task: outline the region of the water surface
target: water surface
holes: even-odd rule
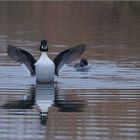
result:
[[[108,140],[139,140],[140,138],[140,90],[140,57],[139,53],[140,49],[139,33],[140,27],[140,20],[139,16],[140,2],[0,2],[0,64],[0,139],[7,140],[28,140],[32,139],[39,140],[86,140],[97,140],[101,139]],[[7,44],[11,44],[31,52],[37,60],[41,54],[38,50],[39,44],[41,39],[47,39],[49,43],[49,55],[52,59],[61,51],[69,47],[84,43],[87,47],[85,52],[81,57],[87,58],[91,66],[87,71],[77,71],[72,67],[81,59],[77,59],[68,65],[64,66],[60,73],[60,76],[55,78],[56,83],[53,85],[37,85],[35,81],[35,77],[31,77],[29,73],[22,67],[7,56],[6,49]]]

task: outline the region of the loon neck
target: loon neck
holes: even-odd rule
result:
[[[50,59],[46,52],[42,52],[40,58],[44,60],[42,61],[48,60],[46,61],[50,60]]]
[[[45,57],[43,56],[48,56],[46,52],[42,52],[41,55],[41,56]]]

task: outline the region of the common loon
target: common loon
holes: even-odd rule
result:
[[[77,71],[81,71],[82,72],[83,71],[84,72],[89,70],[89,67],[90,69],[92,65],[90,64],[88,64],[88,60],[86,58],[82,58],[80,61],[80,63],[76,63],[74,66],[74,67]]]
[[[83,58],[80,60],[80,63],[76,63],[75,66],[75,68],[80,68],[81,66],[81,68],[88,65],[88,63],[87,59]]]
[[[46,40],[42,40],[40,46],[39,50],[41,51],[41,55],[39,59],[37,60],[28,52],[22,49],[16,47],[12,45],[8,45],[7,48],[7,52],[9,56],[10,57],[17,62],[21,63],[19,64],[23,64],[27,67],[31,74],[31,76],[35,76],[36,74],[36,82],[39,83],[50,83],[54,82],[54,75],[56,75],[58,76],[60,68],[65,64],[67,64],[69,63],[80,56],[85,50],[86,46],[84,44],[78,45],[74,47],[69,48],[61,52],[52,60],[49,58],[47,54],[48,50],[48,43]]]

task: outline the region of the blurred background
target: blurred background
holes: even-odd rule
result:
[[[0,2],[0,51],[3,51],[4,47],[8,44],[12,44],[21,47],[26,47],[30,49],[31,53],[38,54],[38,47],[41,39],[47,39],[49,43],[50,48],[50,52],[57,51],[64,47],[72,46],[83,43],[87,45],[89,50],[85,56],[89,58],[106,59],[124,59],[123,55],[129,55],[131,60],[139,58],[140,44],[139,38],[140,30],[140,20],[139,16],[140,10],[140,3],[137,1],[134,2],[130,1],[118,2],[120,1],[97,2],[87,1],[74,1],[46,2],[48,1],[40,2],[35,1],[33,2]]]

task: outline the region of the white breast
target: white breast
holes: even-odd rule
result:
[[[36,82],[39,83],[50,83],[54,82],[54,80],[55,66],[52,60],[47,56],[46,52],[42,52],[41,56],[37,62],[35,63],[36,73]]]

